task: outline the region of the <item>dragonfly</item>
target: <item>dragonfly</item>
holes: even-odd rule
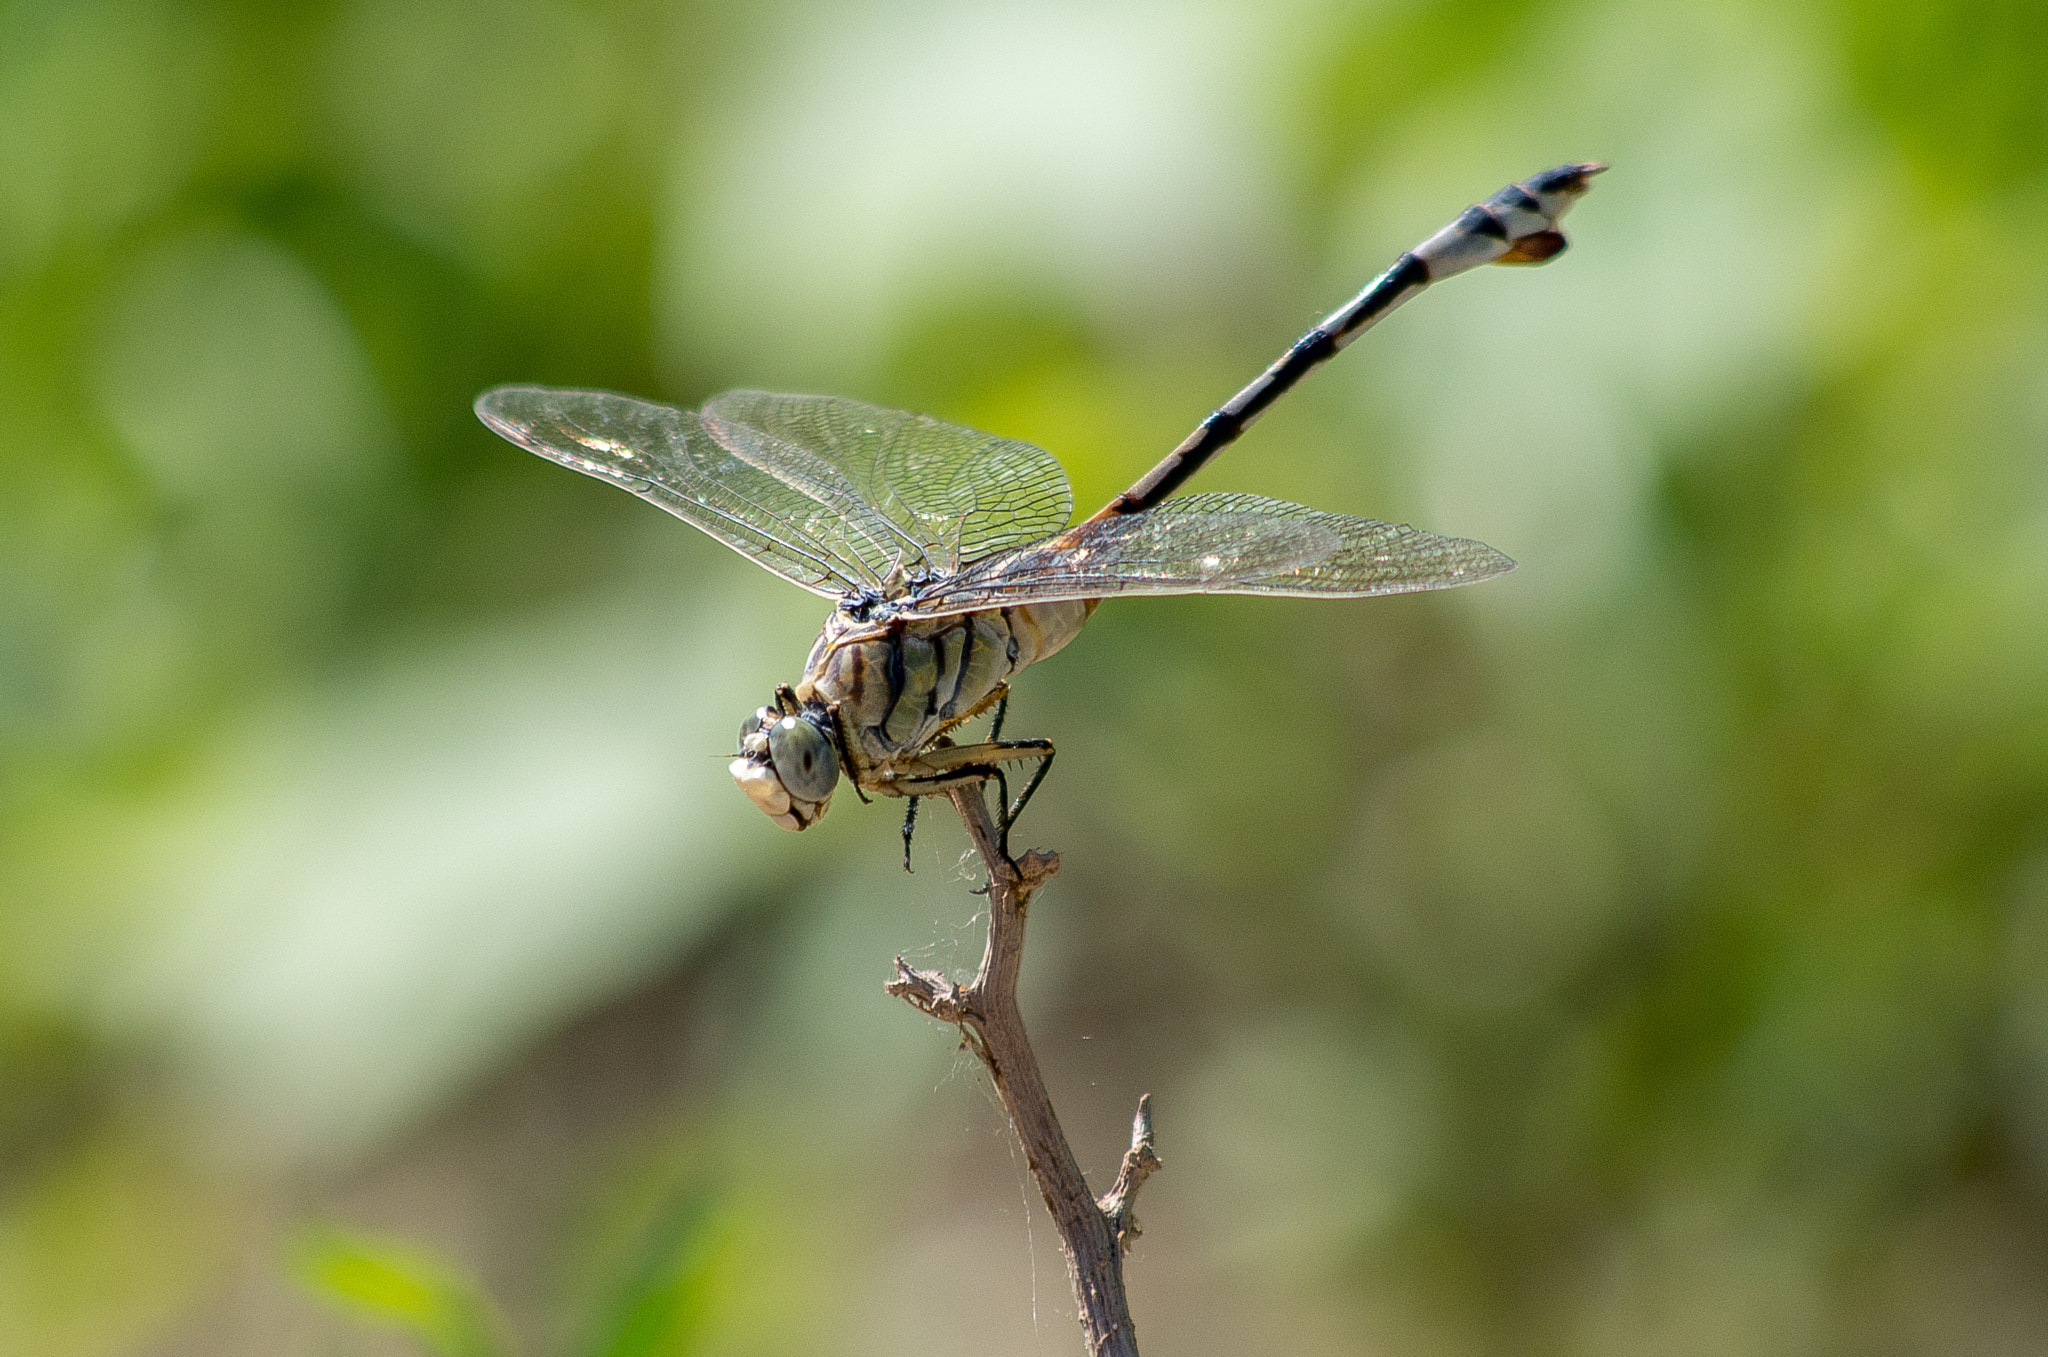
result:
[[[1354,598],[1454,587],[1505,574],[1515,563],[1486,544],[1243,493],[1174,493],[1307,374],[1430,284],[1486,264],[1542,264],[1567,248],[1559,222],[1605,165],[1576,162],[1535,174],[1475,205],[1399,259],[1206,419],[1141,479],[1077,525],[1068,480],[1056,459],[1038,446],[843,397],[730,391],[691,411],[604,391],[509,384],[480,395],[475,410],[487,426],[518,446],[647,499],[781,577],[834,603],[801,675],[745,719],[729,770],[744,793],[780,827],[800,832],[821,820],[843,775],[858,795],[908,798],[903,830],[906,871],[919,799],[997,781],[1001,844],[1052,766],[1049,740],[1001,738],[1012,679],[1069,644],[1105,598],[1209,593]],[[961,727],[993,710],[987,739],[963,742]],[[1027,763],[1032,775],[1012,802],[1007,775]]]

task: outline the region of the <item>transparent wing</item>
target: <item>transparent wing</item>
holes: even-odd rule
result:
[[[921,617],[1059,599],[1207,593],[1358,597],[1451,587],[1499,575],[1513,568],[1510,558],[1476,541],[1437,536],[1411,527],[1329,513],[1286,502],[1239,494],[1194,494],[1167,500],[1149,511],[1091,522],[1022,549],[974,563],[967,570],[917,593],[913,611]]]
[[[480,418],[501,436],[545,458],[618,485],[674,514],[783,577],[818,594],[833,598],[881,586],[881,572],[873,567],[876,539],[895,539],[899,530],[863,501],[858,490],[827,463],[798,449],[749,446],[746,457],[738,454],[695,413],[607,392],[508,385],[485,393],[475,404]]]
[[[878,575],[886,575],[897,557],[907,570],[921,564],[948,575],[986,556],[1015,550],[1065,528],[1073,506],[1067,478],[1056,460],[1042,449],[916,414],[886,409],[839,397],[782,395],[735,390],[712,399],[703,410],[707,426],[738,456],[784,466],[791,446],[810,454],[817,468],[832,472],[888,525],[888,532],[848,543]]]

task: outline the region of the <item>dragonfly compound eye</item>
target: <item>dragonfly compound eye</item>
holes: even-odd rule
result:
[[[740,753],[764,759],[768,752],[768,730],[778,718],[778,713],[772,708],[762,706],[744,720],[740,729]]]
[[[823,802],[831,795],[839,776],[838,762],[831,743],[817,727],[797,717],[783,717],[769,729],[769,748],[775,771],[792,797],[804,801]]]

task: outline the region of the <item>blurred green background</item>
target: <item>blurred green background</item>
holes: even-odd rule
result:
[[[1148,1187],[1130,1285],[1147,1351],[1417,1354],[2009,1354],[2048,1351],[2048,457],[2048,10],[2025,0],[1642,5],[1596,0],[656,4],[648,0],[7,0],[0,32],[0,1356],[404,1353],[414,1340],[329,1309],[291,1276],[308,1221],[392,1236],[491,1293],[525,1353],[572,1352],[688,1202],[690,1318],[644,1352],[871,1353],[929,1341],[990,1355],[1078,1350],[1058,1247],[978,1069],[944,1031],[881,994],[892,954],[968,969],[980,930],[960,831],[935,812],[904,878],[894,808],[854,803],[799,839],[754,812],[722,770],[741,716],[798,671],[823,607],[649,507],[494,440],[468,409],[496,381],[599,385],[691,404],[729,385],[840,392],[1034,440],[1064,460],[1085,510],[1123,486],[1316,318],[1469,201],[1560,160],[1611,160],[1554,266],[1462,278],[1405,310],[1305,387],[1198,481],[1488,539],[1522,568],[1477,590],[1363,603],[1197,599],[1116,603],[1017,690],[1010,726],[1062,750],[1019,840],[1063,850],[1066,870],[1037,905],[1025,997],[1049,1080],[1086,1168],[1107,1178],[1138,1092],[1153,1092],[1166,1171]]]

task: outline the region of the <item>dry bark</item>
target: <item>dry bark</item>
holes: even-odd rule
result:
[[[989,931],[979,972],[964,986],[896,958],[896,976],[885,988],[929,1015],[959,1026],[963,1040],[985,1064],[1061,1238],[1089,1352],[1095,1357],[1137,1357],[1138,1351],[1121,1272],[1124,1249],[1139,1232],[1132,1211],[1139,1187],[1161,1165],[1154,1149],[1149,1098],[1140,1098],[1131,1140],[1112,1188],[1098,1200],[1093,1196],[1057,1119],[1039,1071],[1016,998],[1029,900],[1058,869],[1057,855],[1033,851],[1011,861],[978,786],[953,790],[949,795],[988,871]]]

